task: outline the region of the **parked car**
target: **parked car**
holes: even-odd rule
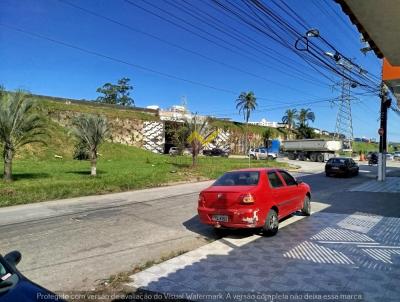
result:
[[[270,159],[276,159],[278,155],[274,152],[267,152],[267,149],[265,148],[258,148],[254,149],[250,149],[249,154],[250,158],[257,160],[265,159],[269,158]]]
[[[229,152],[219,148],[212,148],[214,149],[207,150],[203,150],[203,155],[208,156],[218,156],[227,157],[229,156]]]
[[[390,153],[386,153],[386,159],[389,160],[394,160],[394,154]]]
[[[326,176],[340,175],[345,176],[357,176],[359,173],[359,167],[357,163],[352,159],[351,158],[337,157],[338,158],[333,158],[329,159],[325,166],[325,172]]]
[[[184,155],[189,155],[187,156],[192,155],[192,148],[185,148],[182,153]]]
[[[278,230],[279,220],[299,210],[300,210],[306,215],[310,215],[311,211],[311,194],[310,187],[305,183],[298,181],[286,171],[277,169],[268,168],[252,168],[227,172],[208,188],[199,193],[198,208],[199,217],[202,223],[213,226],[217,229],[224,228],[260,228],[267,233],[274,235]]]
[[[169,153],[168,151],[169,155],[173,156],[178,155],[179,155],[179,149],[176,147],[172,147],[169,149]]]
[[[394,160],[400,160],[400,151],[395,151],[397,152],[394,152],[393,156],[394,158]]]
[[[3,257],[0,254],[0,302],[15,302],[19,301],[28,302],[33,302],[41,301],[48,302],[52,301],[67,302],[55,294],[29,280],[16,269],[16,265],[21,261],[21,255],[17,250],[8,254]]]

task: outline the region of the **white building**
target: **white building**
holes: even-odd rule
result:
[[[277,122],[272,122],[268,121],[264,118],[262,119],[260,120],[262,121],[256,122],[249,122],[249,124],[261,126],[277,128],[279,127],[279,123]]]

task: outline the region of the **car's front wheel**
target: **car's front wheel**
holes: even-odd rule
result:
[[[276,234],[278,231],[279,225],[278,216],[277,212],[273,209],[270,209],[270,210],[266,218],[263,228],[264,233],[265,233],[272,236]]]
[[[302,206],[301,212],[306,216],[310,216],[311,214],[311,201],[309,196],[305,196],[303,203],[303,208]]]

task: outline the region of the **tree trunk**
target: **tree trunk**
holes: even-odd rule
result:
[[[195,167],[197,162],[197,157],[199,153],[199,149],[197,145],[198,144],[194,144],[192,147],[192,167]]]
[[[194,153],[192,156],[192,167],[195,167],[196,165],[196,156]]]
[[[96,176],[97,174],[97,151],[92,151],[91,158],[91,176]]]
[[[13,153],[12,149],[6,146],[4,148],[4,167],[3,180],[8,182],[12,181],[12,165]]]
[[[249,142],[248,133],[248,119],[246,122],[246,128],[245,139],[244,154],[247,155],[248,155],[248,146]]]

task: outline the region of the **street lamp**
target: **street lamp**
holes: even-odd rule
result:
[[[306,36],[309,37],[320,37],[320,35],[319,30],[314,28],[315,29],[311,29],[306,32]]]
[[[339,53],[337,52],[334,53],[326,51],[325,50],[324,54],[329,57],[336,61],[337,62],[338,62],[342,59]]]

